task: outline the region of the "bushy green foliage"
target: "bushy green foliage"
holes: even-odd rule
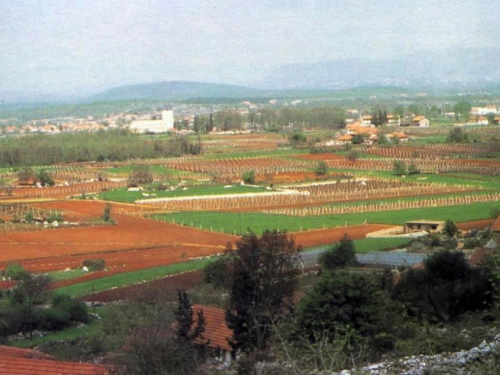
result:
[[[385,145],[389,144],[389,141],[385,135],[381,134],[379,136],[378,134],[378,139],[377,141],[378,145]]]
[[[321,279],[306,296],[301,299],[296,311],[298,329],[313,342],[315,341],[314,333],[329,332],[332,340],[339,329],[343,329],[347,326],[355,330],[362,336],[374,336],[382,332],[391,332],[391,326],[394,321],[395,308],[387,309],[387,304],[391,304],[388,298],[388,294],[383,290],[381,279],[372,274],[363,274],[345,271],[324,273]]]
[[[43,186],[51,186],[55,185],[55,183],[53,179],[50,175],[46,170],[42,169],[37,173],[36,178],[37,182],[41,184]]]
[[[393,164],[393,174],[396,175],[406,175],[407,173],[406,164],[404,161],[400,160],[396,160]]]
[[[491,286],[488,275],[483,268],[472,268],[461,252],[453,252],[445,250],[428,257],[424,262],[424,269],[411,269],[405,273],[394,289],[394,298],[404,302],[410,315],[416,317],[421,320],[426,319],[433,321],[446,321],[455,319],[465,312],[484,309],[490,305],[492,300]]]
[[[8,335],[20,332],[31,334],[34,329],[57,330],[62,329],[77,322],[87,323],[89,319],[86,304],[80,301],[76,301],[65,295],[53,295],[51,302],[48,306],[41,306],[49,302],[51,293],[48,288],[49,286],[50,278],[44,275],[37,275],[29,273],[25,273],[19,280],[16,287],[10,292],[9,296],[8,303],[4,303],[0,312],[0,336],[4,335]]]
[[[415,164],[410,164],[408,167],[408,174],[410,175],[419,174],[420,172],[420,171]]]
[[[291,303],[297,286],[298,264],[297,259],[300,248],[296,246],[294,240],[285,232],[272,231],[266,230],[259,238],[251,231],[235,243],[236,251],[229,244],[226,253],[228,259],[226,276],[229,281],[229,305],[226,311],[226,320],[229,328],[233,329],[233,336],[230,343],[234,348],[249,352],[256,350],[261,350],[267,347],[272,328],[272,323],[277,321],[284,312],[287,305]]]
[[[107,203],[104,208],[102,217],[102,221],[106,223],[111,222],[111,215],[112,205],[109,203]]]
[[[289,137],[290,143],[293,145],[291,146],[295,146],[306,143],[307,142],[307,138],[304,133],[300,132],[293,132]]]
[[[34,221],[34,217],[33,212],[30,211],[25,214],[24,219],[26,222],[30,223]]]
[[[99,271],[104,270],[105,266],[105,261],[102,259],[87,259],[82,262],[82,264],[83,266],[88,268],[90,272],[91,271]]]
[[[322,161],[320,161],[316,166],[315,170],[315,174],[318,176],[325,176],[328,172],[328,166],[326,162]]]
[[[6,266],[5,272],[5,276],[11,279],[12,280],[20,280],[28,271],[21,265],[17,263],[11,263]]]
[[[114,161],[142,158],[153,158],[179,156],[186,154],[196,154],[201,151],[199,143],[190,143],[187,137],[158,138],[151,140],[145,140],[124,130],[110,130],[91,133],[82,132],[72,133],[65,133],[54,135],[36,135],[24,137],[0,139],[0,166],[9,166],[51,165],[59,163],[72,162],[101,161],[107,160]],[[24,182],[28,180],[18,174]]]
[[[352,162],[356,162],[356,161],[359,157],[359,152],[358,152],[355,150],[351,150],[345,155],[346,159]]]
[[[456,225],[452,220],[448,219],[447,219],[444,226],[443,233],[447,235],[450,238],[455,236],[459,231]]]
[[[212,285],[217,289],[227,286],[227,281],[226,277],[227,271],[227,265],[228,259],[225,257],[220,257],[213,262],[207,264],[204,269],[205,275],[205,282]]]
[[[20,185],[21,184],[31,184],[31,185],[35,183],[37,177],[36,172],[33,168],[29,167],[23,167],[22,169],[17,172],[17,177]]]
[[[353,145],[354,144],[362,144],[364,142],[365,138],[364,136],[360,134],[357,134],[353,136],[351,141]]]
[[[318,259],[318,263],[321,265],[324,270],[333,270],[350,266],[356,265],[357,263],[354,244],[352,240],[348,234],[344,234],[344,235],[339,243],[321,254]]]
[[[478,239],[474,237],[468,237],[470,238],[466,238],[464,242],[464,249],[473,249],[481,245],[481,241]]]
[[[451,129],[447,137],[447,142],[450,143],[463,143],[468,141],[468,135],[462,128],[458,127],[453,127],[455,128]]]
[[[130,173],[128,185],[131,186],[138,186],[144,184],[152,183],[154,179],[149,165],[141,164],[142,165],[137,165],[133,167]]]
[[[253,170],[251,170],[243,173],[242,177],[243,181],[247,184],[254,184],[255,182],[255,174]]]

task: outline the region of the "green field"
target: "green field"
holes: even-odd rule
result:
[[[99,292],[107,290],[126,286],[142,282],[145,282],[170,275],[204,268],[207,263],[211,261],[209,258],[204,258],[171,265],[158,267],[113,275],[99,279],[85,282],[60,288],[55,291],[75,297],[91,294],[93,292]]]
[[[494,208],[500,209],[500,202],[487,202],[453,206],[424,208],[394,211],[371,212],[351,214],[300,217],[281,215],[269,215],[260,213],[246,212],[237,213],[231,212],[181,212],[155,215],[156,218],[164,221],[191,226],[212,231],[238,234],[246,232],[248,228],[258,234],[267,229],[277,229],[295,232],[303,230],[338,227],[349,225],[357,225],[365,223],[391,224],[400,225],[409,220],[418,220],[422,219],[433,220],[444,220],[451,219],[456,222],[461,222],[487,219],[491,217],[491,213]]]
[[[389,250],[402,247],[407,245],[413,240],[406,238],[365,238],[367,239],[353,240],[355,247],[356,253],[365,253],[385,250]],[[316,252],[324,250],[331,248],[333,244],[329,245],[323,245],[315,247],[307,248],[306,247],[305,252]]]
[[[197,185],[184,188],[179,188],[175,190],[156,190],[154,184],[145,188],[143,192],[127,191],[127,188],[122,188],[104,192],[99,194],[99,198],[104,200],[127,203],[132,203],[137,200],[155,198],[166,198],[213,195],[234,194],[255,193],[267,191],[262,187],[254,187],[242,185],[233,185],[227,188],[220,185]],[[151,195],[152,193],[157,195],[152,197],[143,196],[144,193]]]

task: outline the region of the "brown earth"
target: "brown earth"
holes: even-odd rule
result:
[[[392,227],[392,225],[366,224],[366,225],[349,226],[336,228],[312,230],[303,232],[297,232],[291,233],[295,238],[297,244],[303,247],[309,247],[332,244],[339,241],[346,232],[352,239],[362,239],[366,237],[366,234],[380,230]]]
[[[141,284],[137,284],[125,287],[97,293],[80,298],[85,301],[106,302],[125,300],[134,302],[159,300],[164,301],[177,301],[177,290],[187,290],[193,288],[201,283],[204,277],[204,271],[200,270],[175,275]]]
[[[345,157],[342,155],[331,153],[320,153],[316,154],[305,154],[293,156],[302,159],[315,161],[336,160],[345,160]]]
[[[473,221],[468,222],[456,223],[457,228],[463,231],[467,231],[475,229],[483,229],[492,225],[494,221],[494,219],[487,219],[483,220]]]
[[[111,254],[121,253],[120,259],[135,258],[134,264],[137,260],[137,250],[152,252],[159,254],[170,254],[173,259],[180,261],[182,253],[187,253],[183,256],[193,257],[219,252],[229,242],[234,242],[236,237],[229,235],[199,230],[192,228],[121,214],[112,214],[112,218],[117,221],[117,225],[100,225],[87,227],[69,228],[30,232],[3,234],[0,238],[0,268],[4,267],[7,262],[22,262],[35,268],[52,269],[64,269],[70,264],[92,257],[102,257],[107,253],[106,257],[111,258]],[[43,203],[44,207],[66,210],[67,214],[74,219],[82,219],[97,218],[102,214],[104,202],[53,202]],[[143,260],[148,253],[144,253]]]

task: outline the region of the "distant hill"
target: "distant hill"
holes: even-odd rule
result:
[[[404,55],[397,59],[370,60],[366,59],[347,59],[314,63],[305,63],[284,65],[273,70],[259,86],[276,89],[335,89],[371,85],[384,85],[404,87],[477,87],[482,85],[500,82],[500,50],[482,49],[461,49],[457,50],[423,51],[419,53]]]
[[[240,98],[258,96],[262,93],[259,90],[251,88],[239,86],[219,84],[179,81],[162,82],[139,84],[117,87],[89,97],[86,99],[89,101],[112,101],[135,100],[139,99],[146,100],[162,100],[171,101],[184,100],[198,98]]]

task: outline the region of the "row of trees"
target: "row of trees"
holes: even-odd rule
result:
[[[201,147],[199,143],[191,143],[186,137],[160,138],[149,140],[140,138],[122,130],[111,130],[92,133],[83,133],[29,136],[18,138],[7,138],[0,141],[0,167],[8,167],[38,165],[50,165],[58,163],[102,161],[118,161],[136,158],[154,158],[176,156],[187,154],[196,154],[201,152]]]
[[[246,114],[242,114],[235,110],[224,110],[216,112],[207,116],[201,115],[195,116],[193,126],[194,132],[200,132],[211,131],[215,127],[220,130],[226,131],[231,130],[242,130],[247,123],[251,128],[258,128],[270,131],[279,131],[291,127],[295,129],[317,128],[330,129],[337,129],[345,127],[345,110],[339,107],[316,107],[292,108],[287,107],[283,108],[263,108],[258,111],[250,111]],[[178,123],[177,127],[184,128],[188,128],[188,123]]]

